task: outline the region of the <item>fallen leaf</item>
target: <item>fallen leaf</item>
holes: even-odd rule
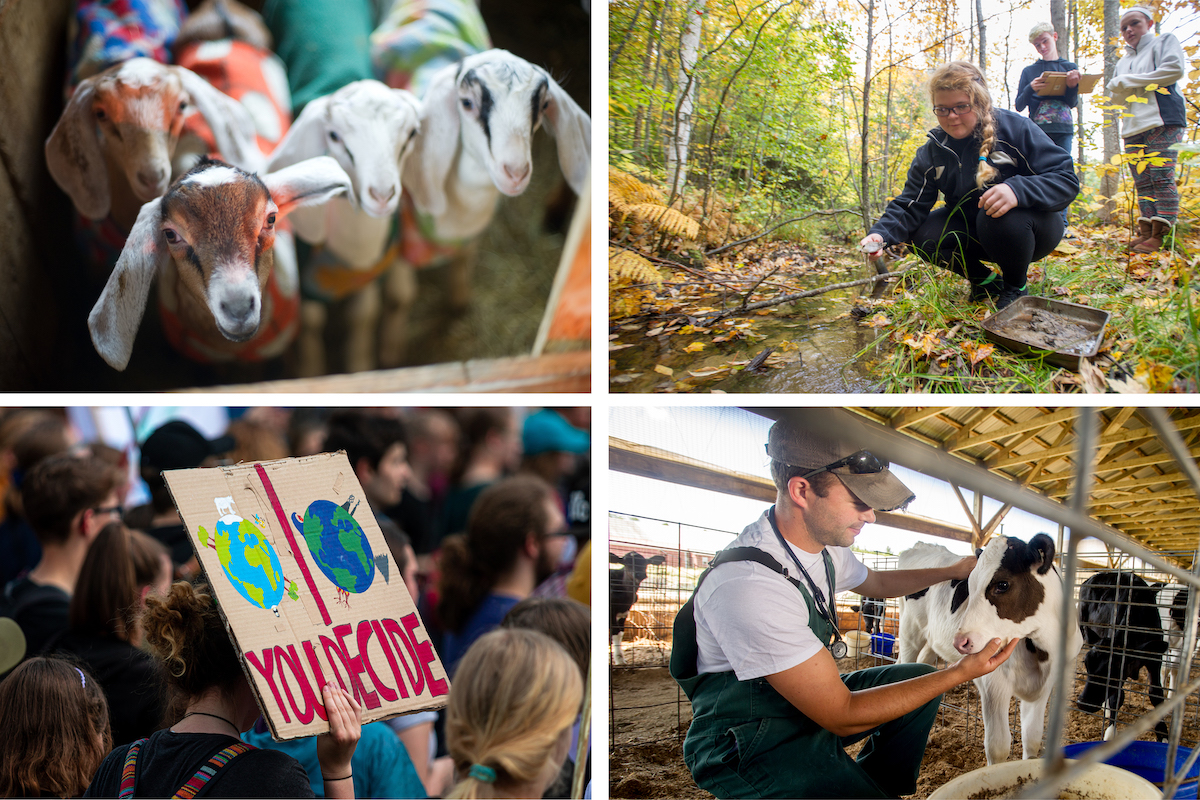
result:
[[[698,378],[705,378],[729,370],[729,366],[722,366],[718,367],[711,367],[687,372],[691,377]]]
[[[661,365],[657,365],[654,367],[654,371],[665,376],[670,377],[674,375],[674,369]]]
[[[646,332],[645,336],[657,336],[661,334],[664,330],[664,326],[660,326]]]
[[[636,346],[633,344],[614,344],[609,345],[609,353],[614,352]]]
[[[692,353],[696,352],[700,352],[704,350],[705,346],[704,342],[693,342],[684,348],[684,352]]]

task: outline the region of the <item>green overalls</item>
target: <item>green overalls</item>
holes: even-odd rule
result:
[[[763,678],[739,682],[733,672],[697,674],[698,649],[693,608],[695,592],[675,618],[670,671],[692,702],[693,718],[684,743],[684,758],[698,786],[721,798],[779,797],[806,798],[863,798],[896,797],[914,792],[920,765],[941,696],[891,722],[851,736],[840,737],[820,727],[792,705]],[[697,590],[712,568],[728,561],[752,560],[774,569],[798,589],[808,608],[810,628],[822,643],[833,639],[833,625],[820,614],[807,587],[789,575],[773,556],[756,548],[745,547],[722,550],[698,581]],[[840,676],[850,691],[897,682],[932,672],[934,668],[924,664],[901,664],[864,669]],[[855,762],[843,748],[870,736]],[[827,569],[832,570],[830,556],[824,553]],[[749,613],[771,613],[768,608]]]

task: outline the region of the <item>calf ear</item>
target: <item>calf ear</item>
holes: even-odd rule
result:
[[[1029,545],[1032,551],[1036,551],[1040,559],[1040,564],[1037,569],[1037,574],[1045,574],[1052,568],[1056,549],[1053,539],[1044,533],[1038,533],[1030,540]]]
[[[281,215],[285,215],[297,207],[325,204],[336,195],[351,191],[350,179],[334,158],[327,155],[308,159],[263,176],[263,181],[277,206]]]
[[[610,563],[624,564],[624,563],[622,558],[611,552],[610,553]]]
[[[650,558],[647,563],[650,564],[660,565],[665,563],[665,556],[661,555],[656,555]]]

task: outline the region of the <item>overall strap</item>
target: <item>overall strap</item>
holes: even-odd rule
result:
[[[238,742],[223,749],[212,757],[181,787],[177,790],[173,798],[190,800],[202,792],[211,779],[235,757],[251,750],[258,749],[253,746],[242,742]]]
[[[127,752],[121,776],[118,798],[133,798],[136,774],[136,762],[141,747],[149,738],[143,737],[132,744]]]

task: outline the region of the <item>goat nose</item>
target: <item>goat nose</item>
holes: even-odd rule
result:
[[[166,175],[164,168],[160,165],[155,167],[145,167],[139,170],[137,174],[138,180],[145,186],[151,188],[158,187]]]
[[[503,167],[504,172],[512,181],[519,181],[523,179],[530,173],[531,165],[529,162],[525,162],[523,165],[517,166],[506,164]]]
[[[257,300],[254,295],[247,295],[243,297],[237,297],[223,300],[220,305],[221,311],[231,320],[240,323],[246,322],[256,310]]]
[[[385,196],[382,191],[373,187],[369,189],[369,194],[376,202],[383,203],[390,201],[395,194],[396,190],[394,185],[388,191]]]

